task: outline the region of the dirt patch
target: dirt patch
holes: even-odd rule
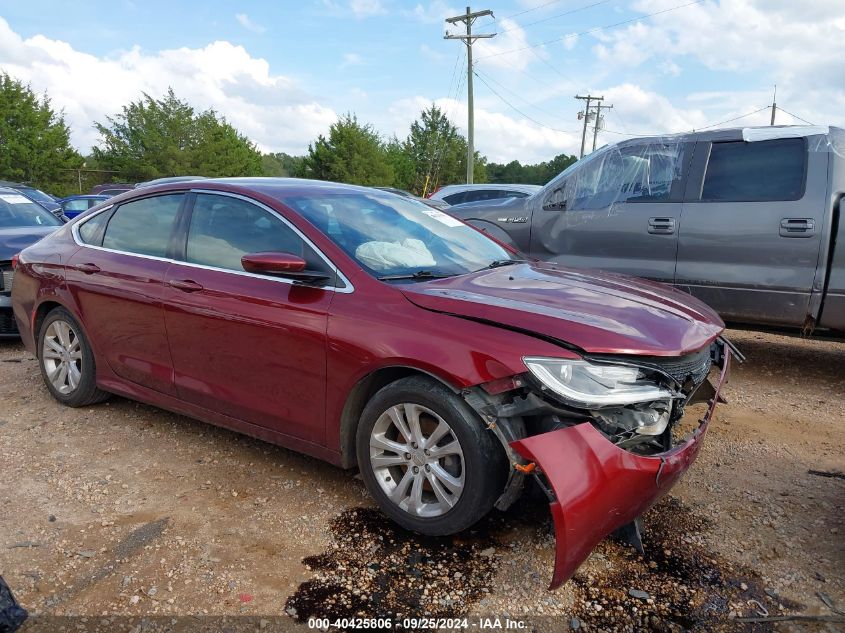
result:
[[[18,343],[0,342],[0,369],[0,573],[35,619],[65,616],[72,631],[82,616],[132,622],[194,617],[220,631],[224,617],[253,628],[280,626],[307,631],[284,610],[298,595],[305,614],[308,594],[299,592],[303,582],[342,584],[359,578],[339,568],[345,558],[320,558],[310,571],[301,561],[316,553],[355,550],[390,531],[395,549],[363,554],[355,569],[366,574],[367,597],[375,596],[385,608],[406,608],[413,600],[379,591],[380,583],[432,584],[430,610],[478,618],[495,614],[537,620],[537,631],[564,631],[574,616],[589,630],[631,630],[723,627],[730,613],[753,614],[756,600],[772,614],[784,611],[829,616],[832,612],[816,595],[823,591],[840,607],[845,606],[845,481],[808,472],[845,472],[845,344],[747,332],[729,333],[749,360],[735,370],[696,463],[671,493],[681,506],[660,506],[645,518],[646,557],[611,541],[602,543],[573,580],[554,592],[547,591],[555,554],[547,506],[543,501],[524,500],[507,513],[495,513],[475,531],[439,545],[407,537],[373,510],[362,542],[342,536],[358,524],[334,521],[371,502],[361,483],[350,474],[302,455],[120,398],[95,407],[69,410],[55,402],[43,386],[37,364]],[[137,529],[169,517],[161,533],[123,557],[119,548]],[[775,631],[837,631],[841,623],[775,623]],[[439,561],[450,581],[429,577],[425,557]],[[647,592],[654,604],[628,594],[631,589]],[[495,547],[494,558],[480,555],[487,547]],[[366,566],[392,560],[379,570]],[[464,552],[453,559],[449,547]]]

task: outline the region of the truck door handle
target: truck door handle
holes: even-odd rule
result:
[[[87,275],[88,275],[100,272],[101,271],[100,267],[93,263],[85,263],[77,265],[77,269]]]
[[[648,232],[651,234],[673,234],[675,231],[675,218],[659,217],[654,217],[648,219]]]
[[[203,286],[195,281],[189,280],[171,280],[167,283],[172,287],[185,292],[195,292],[203,290]]]
[[[779,235],[783,237],[806,238],[814,235],[815,225],[814,219],[810,218],[783,218],[780,222]]]

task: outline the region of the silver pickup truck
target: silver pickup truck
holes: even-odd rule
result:
[[[817,329],[845,332],[845,223],[840,219],[845,191],[845,130],[811,125],[730,129],[670,136],[636,138],[605,147],[572,165],[533,196],[455,205],[448,212],[535,258],[570,266],[619,272],[673,284],[710,304],[728,323],[798,328],[807,333]]]

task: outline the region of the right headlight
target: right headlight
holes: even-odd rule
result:
[[[622,365],[591,363],[584,360],[579,360],[533,357],[526,357],[522,360],[533,376],[543,385],[574,406],[589,409],[611,406],[621,406],[674,398],[676,394],[658,384],[643,370],[637,367]]]

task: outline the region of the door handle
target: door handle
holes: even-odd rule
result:
[[[791,237],[804,238],[814,236],[815,228],[815,221],[811,218],[783,218],[780,222],[779,235],[783,237]]]
[[[89,274],[88,275],[100,272],[101,271],[100,267],[93,263],[84,263],[78,265],[77,269],[85,274]]]
[[[648,219],[648,232],[651,234],[674,234],[676,223],[674,218],[660,217],[654,217]]]
[[[203,290],[203,286],[195,281],[189,280],[171,280],[167,283],[172,287],[185,292],[195,292]]]

